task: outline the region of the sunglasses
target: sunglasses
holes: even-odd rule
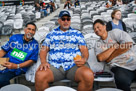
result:
[[[64,20],[70,21],[72,19],[70,18],[61,18],[62,21],[66,21]]]

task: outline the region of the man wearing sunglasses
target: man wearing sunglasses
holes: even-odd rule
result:
[[[36,91],[43,91],[47,88],[49,87],[49,83],[65,79],[66,78],[70,80],[74,81],[78,83],[78,87],[77,90],[80,91],[90,91],[92,90],[93,82],[94,79],[93,72],[91,71],[87,62],[88,56],[89,55],[84,38],[80,31],[74,29],[70,27],[71,21],[71,17],[69,12],[65,10],[60,12],[58,22],[60,25],[59,27],[53,30],[49,33],[47,35],[42,45],[42,48],[40,52],[41,65],[39,67],[36,73],[36,78],[35,76],[36,84],[35,82]],[[46,59],[47,53],[49,54],[48,57],[48,59]]]

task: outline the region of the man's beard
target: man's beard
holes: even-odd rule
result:
[[[27,33],[26,36],[26,38],[31,40],[32,39],[34,35],[31,33]]]
[[[68,30],[70,28],[68,27],[63,27],[64,30]]]

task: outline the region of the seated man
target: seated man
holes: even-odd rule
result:
[[[47,8],[45,3],[43,3],[41,10],[42,11],[44,12],[44,16],[47,16]]]
[[[50,13],[52,13],[55,9],[55,5],[53,1],[50,1],[49,5],[50,3]]]
[[[70,0],[67,0],[64,5],[64,9],[67,9],[65,8],[70,9],[71,8],[72,4]]]
[[[38,43],[33,37],[36,31],[36,25],[33,23],[29,23],[25,26],[27,27],[24,29],[25,34],[18,34],[11,36],[9,40],[6,44],[1,47],[2,50],[0,50],[0,57],[3,58],[1,57],[9,58],[9,62],[6,62],[1,65],[7,68],[6,69],[0,70],[0,87],[2,87],[6,85],[10,84],[9,80],[17,76],[25,73],[30,65],[31,65],[35,62],[37,61],[38,56],[38,52],[39,48],[38,47]]]
[[[41,8],[39,4],[37,2],[35,5],[35,11],[36,11],[40,12]]]
[[[134,45],[133,47],[134,42],[130,36],[125,32],[118,29],[114,29],[114,30],[108,32],[106,31],[106,27],[103,21],[99,19],[95,21],[93,25],[94,31],[96,34],[96,35],[100,36],[100,40],[97,41],[95,48],[95,52],[97,56],[97,58],[100,62],[105,61],[110,65],[111,69],[111,70],[114,74],[114,77],[117,88],[122,90],[125,91],[131,91],[130,86],[132,82],[135,78],[136,80],[136,56],[134,51],[135,47]]]
[[[60,25],[59,27],[53,30],[49,33],[47,35],[42,45],[42,48],[40,52],[41,65],[39,67],[36,73],[35,81],[36,81],[35,85],[36,91],[43,91],[47,88],[49,87],[49,83],[65,79],[66,78],[73,81],[77,82],[79,84],[78,87],[78,91],[91,91],[93,84],[94,76],[92,71],[91,71],[87,62],[88,56],[89,55],[84,38],[81,32],[70,27],[71,21],[71,17],[69,12],[65,10],[60,12],[58,22]],[[47,53],[49,53],[48,56],[48,61],[46,60],[47,56]]]
[[[75,8],[76,6],[80,6],[80,4],[79,0],[75,0],[74,4]]]

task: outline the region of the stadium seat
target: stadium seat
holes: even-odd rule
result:
[[[0,89],[0,91],[30,91],[32,90],[28,87],[24,85],[18,84],[11,84],[6,86],[5,86]]]
[[[119,89],[113,88],[104,88],[96,90],[97,91],[124,91]]]
[[[1,35],[11,35],[13,31],[13,26],[9,25],[4,25],[2,28],[0,36]]]
[[[54,87],[50,87],[44,90],[45,91],[77,91],[74,89],[69,87],[63,86],[52,86]]]

